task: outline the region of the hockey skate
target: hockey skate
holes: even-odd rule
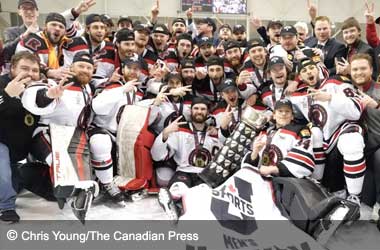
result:
[[[116,204],[123,207],[125,206],[125,197],[122,191],[114,182],[110,182],[112,183],[106,184],[99,183],[100,189],[100,193],[103,201],[111,201]]]
[[[148,192],[147,188],[148,184],[148,181],[143,179],[136,179],[128,180],[122,177],[122,176],[119,176],[115,177],[114,181],[118,187],[123,193],[125,197],[126,200],[131,201],[137,201],[142,199],[148,196]]]
[[[81,189],[76,189],[76,193],[77,193],[74,197],[71,203],[71,207],[74,214],[80,221],[84,226],[85,222],[86,215],[90,208],[92,203],[93,198],[97,196],[99,192],[99,188],[98,187],[96,183],[96,185],[92,185],[87,187],[79,188]]]
[[[320,224],[319,225],[315,230],[313,236],[317,241],[318,242],[323,245],[327,243],[327,242],[330,238],[335,232],[342,223],[349,211],[348,207],[343,205],[335,208],[324,218],[320,220]]]
[[[158,201],[160,205],[168,216],[171,221],[175,224],[178,222],[179,215],[176,207],[172,198],[170,191],[166,188],[160,188],[158,195]]]

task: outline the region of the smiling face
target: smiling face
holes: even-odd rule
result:
[[[234,67],[240,65],[241,53],[241,52],[240,48],[236,47],[229,49],[225,52],[225,57],[228,62]]]
[[[250,58],[254,65],[260,68],[262,68],[265,64],[266,62],[267,52],[265,48],[261,46],[257,46],[255,47],[254,47],[249,50],[249,54]]]
[[[363,59],[356,59],[351,62],[351,76],[353,81],[356,86],[361,86],[371,81],[372,73],[373,70],[372,67],[368,61],[369,60]]]
[[[273,117],[273,118],[276,122],[276,127],[278,128],[283,127],[291,123],[294,117],[293,114],[292,109],[286,106],[282,106],[274,110]]]
[[[357,42],[360,38],[360,32],[357,27],[350,27],[346,29],[345,29],[342,31],[343,37],[344,40],[347,45],[351,45]]]
[[[206,104],[200,103],[193,105],[191,109],[191,119],[193,122],[200,123],[204,123],[207,119],[208,112],[208,108]]]
[[[326,20],[318,20],[320,21],[316,21],[314,31],[315,29],[315,35],[319,42],[324,42],[328,40],[331,36],[331,24]]]
[[[93,22],[88,26],[86,27],[86,31],[88,34],[92,42],[96,43],[97,44],[101,43],[105,37],[106,33],[106,25],[102,22]]]
[[[22,19],[24,24],[25,24],[28,26],[37,21],[39,14],[38,10],[35,8],[33,4],[29,3],[24,3],[19,7],[18,11],[19,17],[20,15]]]
[[[215,47],[211,44],[203,44],[203,45],[199,47],[199,50],[201,55],[206,62],[207,62],[208,58],[213,55],[214,55],[216,51]]]

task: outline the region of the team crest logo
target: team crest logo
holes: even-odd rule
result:
[[[24,119],[25,126],[26,124],[29,128],[30,127],[34,124],[35,120],[33,116],[30,114],[26,114],[24,118]]]
[[[318,104],[314,104],[312,105],[311,106],[311,119],[314,124],[318,127],[322,128],[325,126],[328,117],[327,112],[324,107]]]
[[[207,149],[203,148],[201,149],[196,149],[191,152],[189,156],[189,161],[190,165],[198,167],[203,168],[207,166],[211,160],[212,157],[210,152]]]
[[[244,235],[247,235],[251,234],[257,230],[257,225],[251,198],[253,193],[252,184],[240,178],[235,176],[232,182],[223,185],[212,191],[211,211],[219,222],[223,227],[234,231]]]
[[[262,165],[266,166],[275,165],[283,159],[283,155],[281,151],[277,146],[272,144],[271,146],[270,144],[269,150],[265,151],[264,152],[262,158]]]

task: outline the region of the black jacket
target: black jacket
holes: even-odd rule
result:
[[[339,58],[343,57],[346,58],[346,46],[342,43],[338,41],[334,38],[330,38],[326,43],[323,49],[322,50],[324,53],[324,63],[328,69],[331,76],[336,74],[335,62],[335,58],[339,59]],[[312,48],[316,48],[318,43],[318,42],[317,38],[313,37],[309,38],[305,40],[305,45]]]
[[[12,163],[16,162],[25,158],[29,152],[32,138],[32,134],[38,122],[39,117],[32,114],[23,108],[20,98],[16,97],[11,98],[4,90],[5,88],[11,80],[9,75],[0,76],[0,142],[4,144],[9,148],[11,160]]]
[[[377,72],[378,74],[378,64],[374,49],[366,43],[361,40],[360,40],[356,42],[354,46],[356,50],[356,53],[362,53],[370,55],[373,61],[373,65],[372,63],[373,69],[373,79],[376,80]],[[348,59],[349,48],[350,47],[346,46],[346,51],[347,57]]]

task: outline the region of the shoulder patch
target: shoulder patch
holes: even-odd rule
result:
[[[300,137],[310,137],[311,135],[311,133],[309,129],[307,128],[305,128],[301,130],[299,134],[302,136]]]
[[[28,49],[32,50],[34,52],[38,52],[38,51],[47,49],[47,47],[45,43],[42,38],[37,35],[33,33],[29,35],[23,40],[23,45]]]

